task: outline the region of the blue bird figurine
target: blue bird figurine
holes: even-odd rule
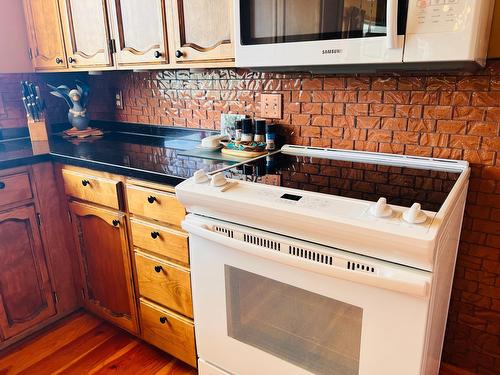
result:
[[[67,86],[63,85],[56,87],[48,84],[48,87],[52,89],[51,94],[65,100],[69,107],[68,116],[68,120],[72,126],[78,130],[84,130],[88,128],[90,120],[87,114],[87,110],[88,98],[90,89],[88,85],[76,79],[76,89],[70,90]]]

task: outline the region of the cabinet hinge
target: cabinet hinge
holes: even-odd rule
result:
[[[55,304],[59,304],[57,303],[59,302],[57,292],[54,291],[53,294],[53,299]]]
[[[32,49],[30,48],[28,48],[28,55],[30,60],[34,59],[33,58],[33,56]]]
[[[36,216],[37,223],[39,227],[42,225],[42,221],[41,214],[39,213],[37,213]]]
[[[82,298],[85,299],[85,292],[83,288],[82,287],[81,292]]]
[[[110,39],[109,42],[109,49],[111,54],[118,52],[116,50],[116,43],[115,39]]]
[[[70,211],[69,210],[67,211],[68,215],[68,219],[71,224],[72,222],[72,216]]]

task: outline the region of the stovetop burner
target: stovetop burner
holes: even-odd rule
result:
[[[225,175],[230,178],[323,193],[333,195],[376,202],[381,197],[386,197],[387,203],[410,208],[415,201],[421,204],[422,209],[437,212],[440,208],[460,175],[460,172],[390,165],[376,162],[365,162],[342,160],[333,158],[315,157],[300,155],[293,155],[280,152],[225,170]]]

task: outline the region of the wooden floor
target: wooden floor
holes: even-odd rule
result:
[[[176,375],[196,375],[197,371],[184,363],[175,359],[125,332],[93,316],[83,312],[78,312],[52,326],[41,333],[20,343],[0,354],[0,375],[23,374],[36,375],[55,374],[74,375],[91,374]],[[443,364],[440,375],[475,375],[449,365]]]
[[[141,341],[129,334],[87,313],[79,312],[52,326],[47,330],[11,348],[0,354],[0,375],[21,374],[39,375],[50,374],[98,374],[193,375],[197,374],[196,370],[149,345]]]

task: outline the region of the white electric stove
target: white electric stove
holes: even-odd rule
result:
[[[177,196],[190,213],[182,224],[189,234],[194,315],[200,374],[319,374],[360,375],[438,374],[451,287],[470,170],[466,162],[459,161],[286,145],[278,152],[237,165],[209,176],[202,170],[176,187]]]

